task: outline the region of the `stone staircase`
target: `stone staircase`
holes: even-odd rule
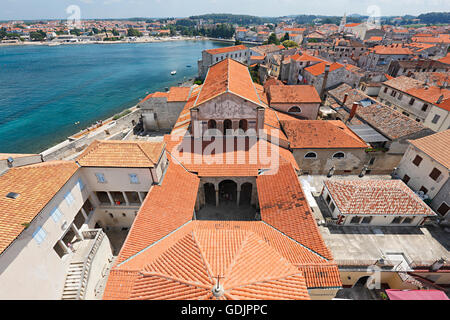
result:
[[[65,282],[62,296],[62,300],[84,300],[84,299],[89,278],[91,264],[94,258],[96,253],[102,242],[106,234],[100,229],[84,231],[83,234],[84,239],[94,239],[86,257],[81,261],[76,259],[70,263]]]

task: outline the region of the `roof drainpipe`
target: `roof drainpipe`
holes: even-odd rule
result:
[[[325,72],[321,90],[320,97],[323,102],[324,99],[325,91],[327,82],[330,69],[330,67],[331,66],[327,65],[325,67]]]

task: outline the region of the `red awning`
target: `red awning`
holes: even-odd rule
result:
[[[447,296],[443,291],[437,290],[405,290],[387,289],[386,292],[390,300],[450,300]]]

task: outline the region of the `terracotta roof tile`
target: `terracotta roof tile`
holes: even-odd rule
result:
[[[131,228],[126,240],[119,254],[118,263],[122,262],[146,247],[165,236],[192,219],[198,190],[199,178],[188,172],[174,160],[169,156],[170,162],[161,185],[156,185],[152,187],[140,209]],[[167,196],[173,194],[177,194],[177,196]],[[183,190],[183,192],[176,192],[179,190]]]
[[[399,180],[330,180],[323,182],[329,191],[331,196],[341,213],[347,215],[359,215],[363,214],[368,215],[436,215],[412,190],[407,187],[403,181]]]
[[[287,86],[281,85],[273,85],[269,87],[270,103],[321,103],[321,99],[314,86],[310,85],[291,85]]]
[[[262,219],[264,221],[301,244],[327,259],[332,261],[332,256],[329,250],[326,246],[321,236],[297,177],[291,164],[285,162],[281,162],[278,169],[267,172],[257,178],[257,187]]]
[[[264,106],[261,101],[256,90],[247,67],[239,62],[228,58],[210,67],[203,85],[198,97],[193,106],[198,106],[207,101],[223,93],[230,92],[250,101],[258,105]]]
[[[190,87],[171,87],[168,93],[168,97],[167,101],[170,102],[181,102],[188,101],[191,89]]]
[[[307,149],[324,148],[357,148],[364,149],[369,146],[364,142],[341,121],[335,120],[323,121],[325,120],[294,120],[286,121],[282,120],[281,123],[288,137],[291,148]]]
[[[24,224],[29,223],[42,211],[47,204],[59,191],[75,173],[79,167],[74,161],[51,161],[38,164],[14,168],[10,169],[0,177],[0,254],[14,241],[25,228]],[[11,192],[18,193],[18,198],[14,199],[7,198],[6,195]]]
[[[248,48],[244,45],[237,45],[239,46],[234,46],[219,48],[206,50],[206,52],[207,52],[213,55],[218,54],[232,52],[241,50],[245,50]]]
[[[326,65],[330,65],[330,72],[331,72],[344,67],[344,65],[337,63],[322,62],[306,68],[304,70],[310,73],[315,76],[318,76],[324,73],[325,71],[325,67]]]
[[[82,166],[87,167],[132,167],[136,168],[141,167],[145,168],[150,167],[154,167],[158,162],[162,153],[164,152],[165,146],[164,142],[130,141],[96,140],[77,158],[77,162]]]
[[[416,147],[447,168],[450,169],[450,129],[415,140],[408,140],[412,145]]]

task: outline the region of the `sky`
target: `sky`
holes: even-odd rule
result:
[[[450,12],[450,0],[317,0],[313,1],[307,0],[0,0],[0,20],[65,19],[79,11],[67,10],[79,7],[80,19],[108,18],[153,17],[183,17],[208,13],[223,13],[244,14],[260,16],[279,16],[303,14],[311,14],[340,16],[345,13],[350,14],[355,13],[365,15],[378,14],[382,16],[392,16],[409,14],[414,15],[430,12]]]

